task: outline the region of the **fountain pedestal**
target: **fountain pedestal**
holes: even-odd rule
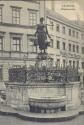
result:
[[[52,67],[53,63],[53,58],[47,53],[39,53],[37,56],[36,66],[39,68],[44,67],[48,68]]]

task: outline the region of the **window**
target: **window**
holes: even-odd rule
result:
[[[12,39],[11,50],[16,52],[20,52],[21,50],[21,38],[13,37]]]
[[[71,36],[71,29],[69,29],[69,36]]]
[[[79,33],[77,31],[76,33],[76,38],[80,37],[79,36]]]
[[[2,7],[0,5],[0,22],[2,22]]]
[[[82,62],[82,67],[84,70],[84,62]]]
[[[53,25],[54,27],[53,21],[50,20],[50,29],[53,30]]]
[[[13,7],[12,10],[12,23],[15,24],[20,24],[20,10],[22,9],[15,7]]]
[[[60,67],[60,59],[57,59],[57,67]]]
[[[58,23],[56,26],[56,31],[59,32],[60,32],[60,25]]]
[[[69,44],[69,51],[71,51],[71,44]]]
[[[75,61],[73,61],[73,68],[75,68]]]
[[[79,68],[79,61],[77,61],[77,68]]]
[[[73,37],[75,37],[75,31],[73,29],[73,33],[72,31],[73,34]]]
[[[66,64],[66,62],[64,58],[63,60],[63,68],[65,68]]]
[[[63,25],[63,34],[65,34],[65,27]]]
[[[0,36],[0,50],[3,50],[3,38],[4,37]]]
[[[33,10],[34,11],[30,10],[29,13],[29,22],[31,26],[33,26],[37,24],[37,12]]]
[[[79,53],[79,46],[77,44],[76,49],[77,53]]]
[[[72,64],[72,61],[70,59],[69,61],[69,65],[71,68]]]
[[[73,52],[75,52],[75,45],[73,45]]]
[[[65,42],[63,42],[63,50],[65,50]]]
[[[53,38],[50,42],[50,47],[53,48]]]
[[[60,41],[57,41],[57,49],[60,49]]]
[[[82,47],[82,54],[84,54],[84,47]]]

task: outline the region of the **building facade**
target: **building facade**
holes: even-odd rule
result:
[[[36,46],[35,48],[33,42],[29,42],[29,37],[30,37],[35,34],[36,24],[40,23],[39,22],[39,18],[42,17],[44,17],[45,4],[44,1],[39,1],[31,0],[25,1],[27,0],[19,1],[13,1],[9,0],[11,1],[0,1],[0,81],[8,81],[9,75],[8,77],[8,72],[9,68],[14,67],[22,67],[26,62],[27,68],[30,64],[31,66],[31,62],[33,63],[36,61],[32,58],[36,56]]]
[[[73,23],[69,20],[61,15],[57,13],[52,10],[47,9],[46,12],[46,16],[47,24],[52,25],[48,27],[48,30],[50,34],[53,39],[53,40],[49,49],[48,48],[48,53],[50,53],[50,54],[53,58],[53,65],[55,65],[55,66],[64,68],[68,66],[73,68],[77,68],[80,71],[81,75],[81,76],[83,75],[83,71],[84,55],[84,46],[83,48],[84,44],[84,28],[77,24]],[[84,78],[82,77],[81,78],[81,81],[84,82]]]

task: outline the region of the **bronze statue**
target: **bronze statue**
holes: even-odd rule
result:
[[[49,45],[49,42],[47,42],[47,35],[50,39],[51,41],[51,38],[49,34],[48,35],[47,25],[42,22],[44,22],[44,18],[42,16],[40,19],[40,24],[37,25],[37,28],[35,33],[35,37],[37,37],[37,41],[38,41],[39,48],[41,51],[41,53],[43,49],[45,54],[45,51]]]

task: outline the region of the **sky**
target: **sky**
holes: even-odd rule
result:
[[[78,2],[80,6],[80,7],[84,12],[84,0],[78,0]]]
[[[73,20],[78,21],[76,20],[84,21],[84,0],[46,0],[46,7],[48,7],[49,9],[53,8],[50,6],[52,5],[51,1],[54,1],[54,7],[53,7],[55,11],[61,14],[71,20]]]

